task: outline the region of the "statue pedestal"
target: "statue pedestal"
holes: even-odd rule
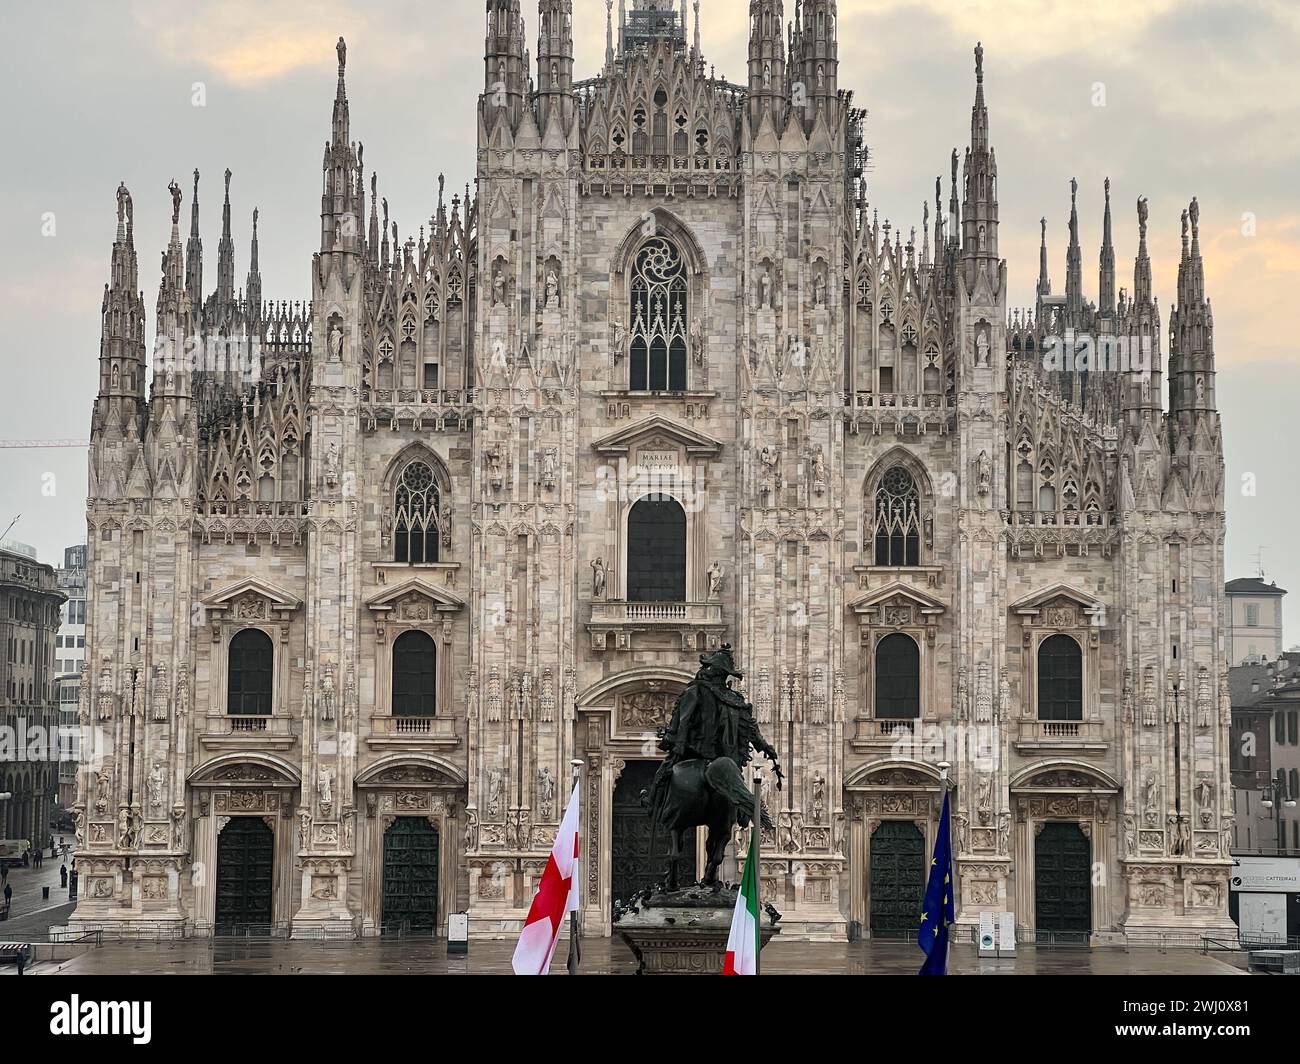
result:
[[[670,893],[648,891],[634,897],[628,907],[616,912],[612,929],[628,946],[638,961],[638,975],[718,975],[722,973],[728,937],[737,897],[736,886],[724,886],[715,892],[711,888],[699,885]],[[781,914],[768,905],[760,914],[760,943],[763,948],[780,929],[776,926]]]

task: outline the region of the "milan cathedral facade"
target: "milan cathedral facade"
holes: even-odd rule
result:
[[[540,0],[536,41],[526,38],[518,0],[488,0],[474,190],[438,199],[426,227],[399,235],[350,119],[341,38],[309,301],[263,298],[254,221],[246,280],[237,292],[228,171],[214,288],[205,290],[196,171],[182,240],[183,188],[141,199],[147,211],[172,210],[150,341],[133,240],[133,196],[119,187],[92,425],[88,512],[90,610],[81,720],[100,756],[82,766],[77,806],[81,898],[71,926],[206,935],[232,929],[299,936],[445,931],[447,913],[467,910],[472,934],[509,934],[520,927],[569,795],[572,759],[582,759],[582,911],[587,934],[608,933],[614,907],[661,872],[639,799],[658,758],[655,734],[704,652],[730,642],[761,728],[783,756],[787,787],[771,792],[760,879],[789,936],[896,935],[914,929],[946,774],[952,783],[959,924],[1009,912],[1025,937],[1226,930],[1232,818],[1223,632],[1224,465],[1195,200],[1185,214],[1175,305],[1161,325],[1139,198],[1132,287],[1118,292],[1108,186],[1096,301],[1086,299],[1073,195],[1064,294],[1052,294],[1045,241],[1034,308],[1008,307],[1008,265],[999,255],[998,175],[978,47],[969,142],[915,230],[880,222],[866,201],[864,119],[839,75],[836,0],[802,0],[787,27],[780,0],[750,0],[748,78],[736,85],[713,75],[683,3],[608,0],[605,62],[595,78],[574,80],[573,0]],[[1128,339],[1149,353],[1142,371],[1116,369],[1094,355]]]

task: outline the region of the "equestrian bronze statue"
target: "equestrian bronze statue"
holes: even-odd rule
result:
[[[749,826],[754,798],[740,771],[753,757],[751,748],[773,762],[779,791],[783,777],[777,753],[760,732],[751,705],[729,686],[731,678],[744,678],[735,668],[730,646],[724,643],[714,654],[700,657],[701,668],[677,699],[669,722],[660,732],[659,746],[666,754],[649,789],[641,794],[655,829],[663,829],[670,837],[670,851],[664,890],[678,890],[678,868],[686,832],[697,826],[707,826],[706,867],[703,884],[717,886],[717,873],[734,825]],[[765,808],[761,812],[763,828],[771,828],[772,824]]]

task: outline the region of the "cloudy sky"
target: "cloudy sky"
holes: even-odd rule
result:
[[[1255,573],[1261,546],[1266,576],[1289,590],[1287,643],[1300,643],[1300,562],[1292,550],[1300,520],[1294,477],[1300,373],[1296,339],[1300,316],[1300,63],[1300,6],[1292,0],[1094,0],[840,0],[840,81],[868,111],[870,204],[905,230],[920,223],[921,204],[968,133],[974,43],[983,40],[992,137],[999,159],[1003,251],[1009,261],[1013,305],[1030,304],[1037,267],[1038,218],[1047,216],[1052,283],[1063,288],[1070,178],[1078,178],[1086,292],[1095,299],[1103,179],[1112,178],[1120,284],[1131,287],[1136,196],[1149,197],[1155,284],[1166,324],[1175,282],[1181,210],[1194,194],[1200,200],[1208,293],[1214,303],[1220,398],[1228,463],[1228,577]],[[473,179],[476,98],[482,77],[483,0],[397,0],[360,4],[341,0],[6,2],[0,18],[9,46],[0,70],[6,164],[0,168],[0,439],[85,439],[96,385],[99,308],[115,223],[114,189],[124,179],[133,193],[142,284],[151,316],[169,219],[168,181],[178,179],[189,198],[190,172],[198,166],[207,287],[214,285],[223,169],[233,170],[237,284],[246,273],[251,210],[258,206],[261,264],[266,298],[308,297],[310,256],[318,235],[321,145],[328,137],[338,35],[346,36],[353,136],[361,140],[404,236],[429,218],[440,172],[452,192]],[[78,448],[0,449],[0,531],[21,513],[10,535],[36,546],[47,562],[84,537],[85,453]],[[733,81],[744,80],[746,0],[700,0],[705,59]],[[593,75],[604,57],[604,0],[574,0],[578,77]],[[523,0],[530,36],[536,36],[536,8]],[[1255,495],[1242,493],[1245,475],[1254,474]]]

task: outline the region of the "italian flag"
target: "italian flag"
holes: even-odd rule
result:
[[[758,955],[760,947],[757,860],[757,830],[752,830],[750,844],[728,939],[722,975],[758,975]]]

